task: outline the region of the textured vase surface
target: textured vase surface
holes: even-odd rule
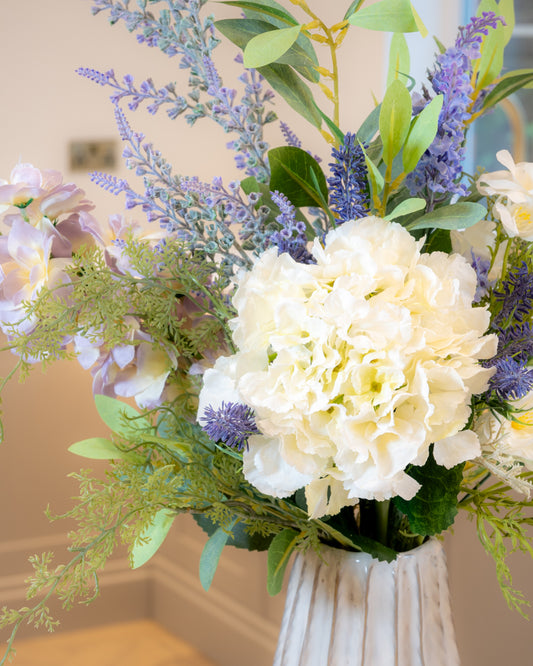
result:
[[[441,542],[430,540],[418,548],[400,555],[391,563],[381,562],[364,553],[350,552],[324,547],[320,559],[313,550],[296,556],[290,576],[284,614],[273,666],[460,666],[450,606],[446,560]]]

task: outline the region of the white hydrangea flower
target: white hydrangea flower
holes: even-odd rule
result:
[[[533,163],[515,163],[508,150],[503,150],[498,152],[496,156],[499,162],[508,169],[484,174],[479,178],[477,186],[480,193],[486,196],[498,197],[492,211],[498,217],[507,233],[511,237],[519,237],[529,241],[533,241]]]
[[[335,513],[360,498],[383,500],[398,495],[410,499],[420,486],[404,471],[409,464],[424,464],[432,442],[437,463],[450,467],[480,454],[477,436],[462,431],[470,417],[470,395],[484,391],[493,371],[480,367],[478,359],[490,358],[496,351],[496,336],[484,336],[490,320],[486,309],[471,307],[476,287],[476,274],[462,256],[441,253],[421,254],[420,245],[402,226],[371,217],[342,225],[327,235],[324,248],[316,239],[313,251],[317,265],[298,264],[287,254],[278,255],[275,248],[264,253],[249,272],[242,273],[233,301],[239,315],[232,321],[233,337],[239,350],[234,356],[219,360],[212,371],[206,372],[199,407],[227,400],[243,402],[254,409],[260,434],[251,438],[249,450],[244,452],[244,474],[261,491],[283,498],[305,485],[310,516]]]

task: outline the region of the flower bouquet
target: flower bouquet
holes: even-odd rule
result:
[[[65,605],[94,596],[97,576],[118,542],[127,543],[133,567],[141,566],[159,549],[178,514],[189,513],[207,533],[199,577],[207,590],[224,546],[268,551],[268,591],[279,593],[290,553],[332,546],[389,561],[451,527],[460,508],[473,515],[482,544],[495,560],[497,576],[509,605],[520,610],[524,600],[511,586],[506,553],[518,549],[533,553],[527,532],[533,475],[533,267],[532,262],[533,164],[515,162],[506,149],[497,154],[503,170],[465,172],[466,140],[474,121],[533,80],[533,70],[502,72],[503,52],[513,30],[513,1],[485,0],[448,49],[436,40],[436,55],[420,90],[410,76],[406,32],[427,32],[410,0],[353,1],[331,27],[303,0],[231,0],[235,17],[216,20],[205,11],[206,0],[137,0],[93,0],[93,13],[106,12],[112,23],[123,21],[142,44],[160,49],[189,72],[189,91],[81,67],[78,74],[110,90],[127,166],[142,180],[142,187],[105,173],[92,173],[93,182],[125,198],[127,211],[137,209],[144,222],[120,215],[97,221],[80,187],[63,183],[61,174],[20,163],[0,186],[0,323],[18,362],[12,374],[60,359],[75,359],[92,373],[96,407],[113,435],[75,442],[69,449],[82,457],[110,462],[105,480],[80,471],[80,501],[67,515],[79,525],[71,534],[73,559],[57,568],[48,554],[35,558],[28,596],[42,595],[32,608],[2,609],[0,626],[14,625],[5,660],[21,622],[55,626],[45,602],[56,593]],[[242,179],[228,183],[175,174],[163,155],[130,126],[123,104],[195,123],[210,117],[227,132]],[[350,33],[365,29],[393,32],[387,88],[360,128],[340,127],[339,48]],[[331,148],[331,162],[327,166],[305,149],[291,127],[280,122],[286,145],[270,148],[264,134],[275,120],[274,99],[286,101]],[[243,72],[235,89],[224,84],[215,64],[219,41],[233,42]]]

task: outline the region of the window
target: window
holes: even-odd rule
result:
[[[477,121],[474,126],[474,151],[473,160],[475,164],[483,164],[488,171],[502,168],[495,158],[496,152],[501,149],[509,149],[516,161],[533,161],[533,89],[522,89],[491,112]],[[533,67],[533,2],[529,0],[514,0],[516,23],[512,39],[505,50],[504,71]],[[473,0],[465,0],[465,22],[474,14],[478,3]]]

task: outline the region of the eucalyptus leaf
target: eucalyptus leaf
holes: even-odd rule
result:
[[[225,1],[219,3],[221,4],[238,7],[243,10],[251,10],[259,13],[267,17],[272,17],[277,19],[283,23],[292,26],[297,25],[298,21],[282,7],[276,3],[267,4],[266,2],[256,2],[244,0],[225,0]]]
[[[253,2],[254,5],[260,4],[261,8],[251,8],[251,2],[247,3],[248,7],[242,7],[244,15],[247,19],[254,19],[263,21],[267,21],[275,27],[280,28],[286,27],[287,23],[271,14],[264,12],[265,8],[271,8],[281,12],[291,19],[291,25],[295,25],[299,23],[284,7],[274,0],[261,0],[261,3]],[[305,53],[307,58],[311,60],[315,66],[319,64],[315,49],[311,40],[308,36],[301,32],[295,45],[291,49],[285,57],[291,56],[293,59],[296,54],[292,51],[296,46],[301,47]],[[286,62],[283,64],[290,64],[304,76],[303,72],[295,65],[290,62]],[[318,77],[318,72],[314,72]],[[319,79],[309,79],[313,81]]]
[[[227,545],[251,551],[264,551],[268,549],[273,538],[272,535],[264,536],[257,532],[251,533],[242,522],[236,522],[227,541]],[[211,536],[218,528],[217,524],[211,521],[211,519],[204,514],[196,514],[192,516],[196,522],[207,535]]]
[[[262,20],[245,18],[246,19],[223,19],[215,22],[215,27],[229,40],[244,51],[248,43],[256,36],[277,30],[276,26],[271,23]],[[297,41],[291,46],[287,52],[278,58],[278,64],[288,65],[309,81],[316,82],[321,78],[316,70],[317,58],[312,47],[306,48],[308,40],[300,40],[304,36],[300,33]]]
[[[423,209],[426,205],[426,200],[419,198],[410,198],[403,201],[394,208],[384,219],[389,220],[393,220],[399,217],[413,213]]]
[[[391,40],[389,55],[389,63],[387,81],[387,87],[391,84],[393,80],[409,75],[410,69],[410,57],[409,50],[406,39],[403,33],[394,33]]]
[[[343,20],[347,20],[351,15],[358,11],[359,7],[361,6],[364,1],[365,0],[353,0],[353,1],[348,8],[344,15]]]
[[[361,143],[365,143],[368,144],[372,140],[379,130],[379,121],[381,109],[381,104],[375,107],[366,118],[360,127],[357,131],[357,137]]]
[[[162,509],[155,514],[151,524],[143,531],[140,538],[133,547],[131,552],[132,564],[133,569],[138,568],[147,562],[158,550],[164,541],[177,515],[166,509]]]
[[[68,451],[82,457],[98,460],[125,459],[129,455],[120,450],[114,443],[107,439],[97,437],[83,440],[77,442],[68,447]]]
[[[403,150],[402,159],[404,171],[407,174],[414,170],[422,156],[432,143],[438,130],[438,123],[443,104],[443,95],[438,95],[431,100],[418,115],[413,119]]]
[[[371,5],[360,9],[355,13],[351,14],[348,20],[353,25],[372,30],[381,31],[400,32],[404,33],[409,32],[418,32],[418,25],[412,10],[412,6],[409,0],[381,0]]]
[[[533,82],[533,69],[523,69],[521,70],[516,70],[506,73],[498,82],[492,90],[488,93],[483,102],[483,109],[486,110],[494,106],[510,95]]]
[[[412,110],[412,106],[411,97],[404,83],[396,78],[387,88],[381,107],[379,122],[380,135],[383,143],[383,160],[388,167],[392,166],[393,161],[396,156],[401,150],[409,132],[411,122]]]
[[[460,202],[443,206],[428,213],[406,226],[409,231],[420,229],[445,229],[450,230],[461,229],[465,229],[475,224],[484,218],[487,213],[486,207],[478,203],[468,202]]]
[[[270,595],[274,596],[280,592],[282,588],[284,575],[290,557],[295,547],[299,534],[291,529],[285,529],[276,535],[272,541],[268,550],[267,565],[267,590]]]
[[[318,110],[312,93],[308,86],[299,78],[289,66],[277,63],[274,63],[258,69],[259,73],[263,76],[274,90],[284,98],[287,103],[303,117],[319,129],[322,124],[322,118]]]
[[[267,31],[252,38],[245,47],[243,56],[244,62],[244,66],[248,68],[258,68],[267,65],[276,61],[288,51],[295,42],[300,32],[302,26],[298,25],[293,27]]]
[[[203,588],[207,591],[210,587],[216,571],[220,558],[222,552],[227,543],[235,522],[234,520],[226,530],[220,527],[211,535],[205,545],[200,558],[199,569],[199,577]]]
[[[320,166],[312,156],[302,149],[290,146],[271,149],[268,153],[268,158],[271,170],[270,190],[276,190],[286,195],[295,207],[308,206],[322,206],[325,200],[327,203],[328,191],[326,178]]]
[[[112,431],[127,438],[137,432],[151,429],[151,425],[149,421],[140,415],[138,411],[128,404],[109,396],[97,394],[94,398],[97,411],[104,422]]]

